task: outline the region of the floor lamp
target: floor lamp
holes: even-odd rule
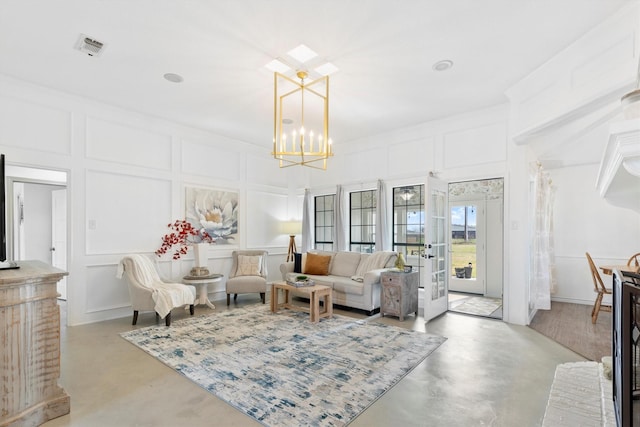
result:
[[[297,250],[295,240],[296,234],[301,234],[301,225],[302,225],[300,221],[287,221],[282,224],[282,230],[283,234],[288,234],[290,238],[288,250],[287,257],[286,261],[294,261],[294,254]]]

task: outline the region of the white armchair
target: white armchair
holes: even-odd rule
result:
[[[164,282],[159,276],[155,266],[149,258],[143,255],[136,254],[126,256],[119,262],[117,277],[121,279],[124,274],[127,278],[133,311],[133,319],[132,324],[136,325],[139,311],[155,311],[157,316],[165,319],[166,326],[170,326],[171,320],[171,312],[173,308],[190,306],[190,315],[194,315],[194,306],[196,295],[195,287],[183,284]]]
[[[261,250],[232,251],[232,265],[226,285],[227,306],[230,304],[230,295],[234,293],[234,302],[238,293],[259,293],[263,304],[265,303],[265,297],[267,286],[267,270],[268,252]]]

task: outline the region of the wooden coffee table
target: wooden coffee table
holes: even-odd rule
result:
[[[320,318],[330,318],[333,314],[332,287],[321,285],[317,285],[302,287],[298,287],[290,285],[284,282],[275,282],[272,287],[271,296],[271,312],[276,313],[283,308],[298,311],[309,312],[311,323],[317,323]],[[294,305],[291,300],[293,293],[309,298],[309,307],[298,305]],[[323,299],[323,309],[321,312],[319,303],[321,298]],[[280,293],[284,293],[284,302],[280,302]]]

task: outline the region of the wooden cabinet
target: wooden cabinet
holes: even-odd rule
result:
[[[391,315],[398,316],[400,321],[404,321],[404,316],[414,312],[417,317],[418,311],[418,300],[419,272],[404,273],[402,272],[386,271],[381,274],[381,306],[380,311],[381,315]]]
[[[0,427],[35,426],[70,412],[70,398],[58,384],[60,373],[60,314],[57,299],[56,283],[67,273],[39,261],[18,261],[19,270],[0,270]]]

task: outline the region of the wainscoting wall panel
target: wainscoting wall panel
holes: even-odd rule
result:
[[[498,123],[447,133],[443,135],[444,164],[444,168],[452,168],[496,162],[502,162],[506,161],[506,146],[507,140],[506,131],[506,127],[504,123]]]
[[[291,175],[296,173],[296,169],[302,168],[299,166],[295,166],[288,168],[279,168],[278,163],[269,153],[265,152],[261,154],[248,152],[246,155],[246,181],[252,183],[260,183],[264,185],[279,187],[287,187]]]
[[[87,170],[86,175],[86,254],[101,254],[151,252],[158,248],[160,236],[167,232],[166,224],[172,219],[171,210],[171,182],[167,180],[154,179],[103,171]]]
[[[0,95],[0,144],[25,149],[62,154],[70,154],[71,140],[71,113],[63,109],[53,108],[26,101]]]
[[[143,129],[94,117],[87,117],[86,124],[86,156],[91,159],[102,160],[155,169],[166,170],[171,170],[171,136],[166,134],[158,133]]]
[[[246,206],[242,208],[246,211],[245,218],[250,218],[246,223],[246,244],[247,248],[263,248],[288,247],[289,236],[282,233],[280,229],[282,222],[289,219],[287,210],[288,200],[288,196],[284,194],[262,190],[251,189],[247,191],[246,200]],[[259,217],[255,216],[257,212],[262,212]]]
[[[434,151],[434,138],[431,136],[418,141],[409,141],[391,145],[389,148],[388,162],[390,174],[414,174],[426,176],[430,168],[428,166],[433,163]]]
[[[353,152],[346,155],[345,165],[347,166],[344,171],[345,182],[365,182],[375,180],[379,177],[386,176],[388,171],[388,164],[387,160],[389,152],[389,148],[385,146],[381,147],[375,148],[361,152]]]
[[[86,273],[87,281],[88,285],[86,291],[86,312],[91,313],[127,307],[131,305],[126,278],[119,279],[116,277],[117,265],[97,265],[93,266],[87,266]]]
[[[236,145],[227,140],[222,142],[212,141],[205,143],[188,140],[183,140],[181,146],[181,172],[185,174],[192,174],[214,178],[218,178],[230,181],[238,181],[240,177],[241,156],[238,151],[234,151],[222,148],[225,141],[227,147]]]
[[[624,81],[626,74],[625,69],[630,59],[633,59],[634,55],[635,42],[633,33],[622,33],[618,39],[610,40],[606,40],[604,46],[600,46],[600,50],[590,57],[588,60],[577,66],[572,70],[570,82],[572,89],[581,89],[588,85],[598,84],[601,81]]]
[[[640,53],[640,22],[638,18],[640,11],[640,3],[630,2],[626,6],[584,35],[505,92],[512,104],[512,119],[511,134],[521,144],[522,136],[563,123],[560,119],[569,120],[574,112],[592,103],[601,106],[617,98],[636,81],[637,73],[637,66]]]

